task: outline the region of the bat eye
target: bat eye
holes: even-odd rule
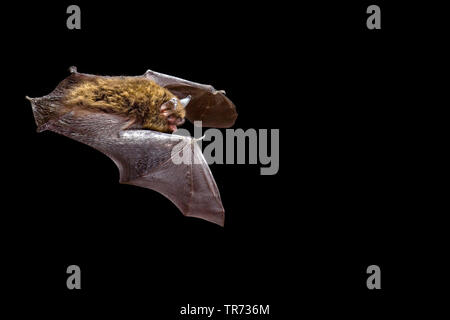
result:
[[[171,99],[163,104],[162,103],[161,110],[161,111],[172,110],[176,110],[178,103],[176,98],[173,98]]]

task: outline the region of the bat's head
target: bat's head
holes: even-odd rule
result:
[[[171,99],[162,104],[161,109],[161,115],[166,122],[167,131],[173,132],[177,130],[177,127],[182,125],[184,123],[186,114],[185,107],[189,101],[190,97],[185,98],[180,100],[176,97],[172,97]]]

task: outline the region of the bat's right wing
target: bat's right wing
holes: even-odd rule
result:
[[[41,130],[50,130],[93,147],[110,157],[118,167],[120,171],[120,182],[134,185],[154,190],[162,194],[174,203],[184,215],[200,218],[224,226],[224,211],[217,186],[200,149],[194,139],[147,130],[124,130],[130,124],[128,119],[121,116],[83,110],[74,110],[54,119],[47,119],[46,125],[40,124]],[[43,118],[38,115],[46,110],[46,101],[41,99],[31,99],[35,120]],[[181,162],[182,158],[189,161]]]

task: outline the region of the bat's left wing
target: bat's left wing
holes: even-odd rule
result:
[[[46,124],[38,123],[40,130],[50,130],[93,147],[111,158],[120,170],[120,182],[155,190],[171,200],[180,210],[184,215],[200,218],[224,226],[224,211],[217,186],[209,168],[195,139],[147,130],[140,130],[126,129],[130,124],[129,120],[121,116],[104,113],[92,112],[84,110],[73,110],[55,118],[51,118],[51,114],[47,115]],[[48,111],[45,98],[31,99],[35,120],[42,119],[42,114]]]

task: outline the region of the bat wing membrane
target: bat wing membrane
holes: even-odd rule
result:
[[[120,172],[120,182],[154,190],[162,194],[174,203],[184,215],[201,218],[223,226],[224,222],[224,211],[217,186],[199,147],[192,138],[168,134],[147,130],[124,130],[129,124],[129,120],[122,116],[81,110],[73,110],[46,125],[44,130],[50,130],[66,136],[95,148],[111,158],[118,167]],[[176,150],[188,153],[195,162],[175,164],[173,157],[177,155]]]

